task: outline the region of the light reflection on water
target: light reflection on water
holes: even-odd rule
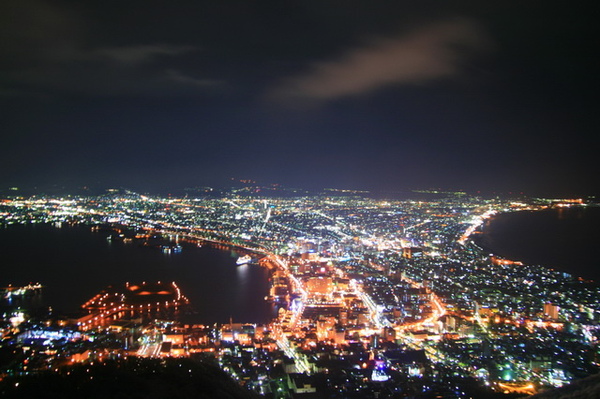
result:
[[[484,234],[477,241],[495,254],[514,260],[519,260],[527,263],[556,268],[570,273],[600,282],[600,264],[596,255],[598,242],[600,241],[600,207],[570,207],[531,212],[516,212],[498,215],[487,222],[483,228]]]
[[[0,230],[0,250],[2,254],[3,271],[0,275],[0,285],[23,285],[38,281],[44,285],[43,296],[47,305],[67,311],[75,311],[84,302],[108,285],[144,281],[175,281],[190,300],[195,311],[193,322],[228,322],[230,317],[241,322],[267,322],[272,316],[271,306],[264,300],[269,288],[268,271],[256,265],[237,266],[229,251],[221,251],[208,247],[185,247],[181,253],[164,254],[159,248],[143,248],[137,242],[125,243],[119,240],[107,241],[105,232],[90,232],[89,226],[65,226],[61,228],[45,225],[12,225]]]

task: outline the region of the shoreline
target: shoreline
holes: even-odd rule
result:
[[[255,323],[263,323],[273,319],[269,305],[261,306],[256,312],[252,312],[252,320],[246,319],[238,308],[248,303],[264,302],[263,298],[269,291],[269,273],[261,266],[246,269],[244,273],[240,274],[230,253],[235,247],[206,243],[204,250],[188,242],[189,248],[184,248],[182,253],[164,253],[158,248],[144,247],[132,241],[119,240],[108,245],[104,234],[96,234],[91,229],[92,225],[85,223],[63,225],[62,229],[50,223],[16,224],[8,227],[17,227],[21,233],[19,237],[31,238],[35,234],[43,239],[42,250],[51,249],[46,260],[29,259],[17,250],[12,251],[11,259],[19,259],[16,264],[21,265],[12,273],[8,273],[3,280],[14,285],[19,284],[27,284],[36,270],[41,269],[39,278],[44,285],[44,304],[62,313],[70,313],[77,312],[81,304],[106,286],[128,282],[157,281],[174,281],[182,288],[182,292],[191,300],[194,322],[224,322],[232,317]],[[233,278],[242,285],[239,291],[250,295],[255,284],[265,288],[264,293],[251,297],[230,298],[227,294],[217,296],[225,302],[206,298],[205,292],[206,288],[197,290],[206,276],[215,280],[217,284],[227,284],[229,278]],[[58,282],[56,267],[61,267],[62,273],[77,275],[89,274],[91,279],[87,279],[81,284],[76,285],[70,295],[75,301],[68,299],[62,292],[70,288],[66,283],[61,286]],[[68,243],[63,251],[66,255],[56,256],[54,247],[66,241],[59,237],[84,239],[90,238],[89,242],[76,244]],[[97,256],[91,256],[93,266],[83,259],[87,250],[100,251]],[[102,270],[104,260],[117,259],[117,266]],[[208,267],[223,261],[222,267],[211,268],[229,270],[224,273],[210,272]],[[221,303],[227,304],[223,309],[226,313],[218,314]],[[224,309],[231,304],[237,307],[230,310]],[[33,241],[26,245],[37,245]],[[85,268],[77,267],[84,264]]]
[[[489,255],[490,259],[509,264],[538,266],[568,274],[574,277],[581,278],[586,281],[596,283],[600,280],[598,276],[586,274],[584,270],[593,270],[593,268],[575,265],[581,262],[576,259],[564,259],[564,254],[571,249],[568,245],[564,245],[564,249],[554,264],[548,263],[548,257],[553,255],[548,251],[558,249],[551,244],[563,235],[564,226],[559,226],[551,233],[544,232],[541,224],[554,224],[559,225],[559,220],[573,221],[575,219],[582,219],[583,216],[574,217],[562,214],[569,211],[578,212],[583,212],[589,209],[600,209],[598,206],[577,205],[568,207],[545,207],[541,209],[528,209],[497,213],[486,219],[469,235],[468,240]],[[538,218],[544,218],[548,220],[539,220],[533,222],[522,220],[518,221],[512,220],[506,220],[521,214],[534,215]],[[538,229],[542,233],[532,237],[522,231],[532,229]],[[528,238],[536,243],[532,245],[524,246],[522,238]],[[589,259],[591,250],[589,246],[581,252]],[[525,251],[529,252],[518,256],[514,256],[514,252]],[[515,224],[524,226],[521,228],[514,229]],[[556,221],[549,217],[549,215],[556,216]],[[540,247],[546,247],[544,251],[540,251]],[[490,238],[495,236],[496,243]],[[492,226],[496,222],[495,232]],[[507,225],[513,225],[508,231]],[[539,258],[537,262],[531,258]],[[500,218],[501,225],[497,225]],[[544,237],[545,233],[550,235]],[[569,235],[570,240],[574,239]]]

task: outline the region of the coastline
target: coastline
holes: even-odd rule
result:
[[[209,245],[204,248],[192,247],[183,249],[182,253],[168,254],[157,248],[143,247],[123,240],[108,242],[105,238],[106,234],[93,233],[87,224],[68,225],[58,228],[50,224],[31,224],[27,225],[12,225],[3,230],[5,261],[12,266],[5,274],[3,280],[7,284],[20,285],[27,284],[34,275],[44,286],[44,303],[61,312],[68,313],[77,312],[80,305],[96,293],[110,285],[128,282],[157,281],[176,281],[190,301],[194,312],[194,322],[226,322],[232,316],[236,320],[261,323],[272,319],[271,307],[262,299],[269,291],[268,271],[259,266],[240,270],[235,265],[235,261],[230,252],[231,247],[225,248]],[[44,255],[35,256],[28,248],[33,245]],[[63,274],[80,282],[72,285],[62,278]],[[217,295],[209,295],[210,287],[222,287],[214,291]]]
[[[600,239],[598,231],[594,232],[595,222],[600,220],[600,206],[572,206],[563,208],[549,208],[498,213],[487,219],[469,236],[469,240],[486,252],[508,263],[538,265],[552,270],[556,270],[589,280],[600,281],[600,271],[595,260],[593,243],[596,236]]]

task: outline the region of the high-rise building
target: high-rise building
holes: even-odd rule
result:
[[[550,319],[555,320],[559,319],[558,318],[559,310],[559,306],[556,305],[548,302],[544,304],[544,315]]]

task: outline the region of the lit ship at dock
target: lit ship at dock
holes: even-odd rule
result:
[[[240,257],[239,257],[236,262],[237,265],[242,265],[250,263],[252,260],[251,256],[249,255],[245,255]]]

